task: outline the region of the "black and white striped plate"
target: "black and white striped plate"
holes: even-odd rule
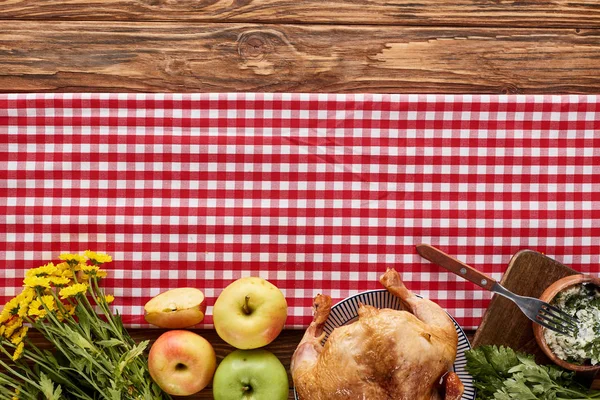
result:
[[[335,328],[354,322],[358,317],[358,311],[359,303],[373,306],[377,308],[389,308],[399,310],[403,309],[400,300],[384,289],[361,292],[341,301],[332,307],[329,317],[324,327],[325,333],[325,341]],[[453,370],[460,378],[465,388],[462,400],[474,400],[476,396],[476,392],[471,375],[466,370],[466,360],[465,351],[472,349],[466,335],[462,329],[450,314],[448,314],[454,323],[455,328],[458,335],[457,357],[453,366]],[[298,395],[294,389],[295,400],[299,400]]]

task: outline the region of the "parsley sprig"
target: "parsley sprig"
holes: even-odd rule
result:
[[[575,400],[600,399],[600,391],[590,391],[573,380],[574,374],[554,365],[539,366],[534,360],[533,356],[516,352],[510,348],[502,346],[482,346],[466,352],[468,372],[473,376],[477,390],[477,400]]]

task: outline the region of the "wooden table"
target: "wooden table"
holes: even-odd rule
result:
[[[448,93],[599,93],[600,83],[600,9],[596,0],[569,1],[507,0],[424,0],[420,1],[356,0],[232,0],[13,0],[0,2],[0,92],[84,91],[131,92],[206,92],[235,91]]]
[[[96,0],[14,0],[0,2],[0,92],[208,92],[240,91],[279,92],[472,93],[600,93],[600,9],[596,0],[546,2],[534,0],[425,0],[419,1],[293,0]],[[288,367],[291,355],[302,335],[303,331],[286,331],[269,347]],[[231,350],[213,331],[200,331],[215,347],[220,359]],[[132,333],[138,339],[155,339],[162,330],[137,330]],[[191,398],[208,399],[213,397],[208,389]]]

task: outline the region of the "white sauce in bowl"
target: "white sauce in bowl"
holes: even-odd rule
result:
[[[548,346],[555,355],[565,361],[575,364],[588,364],[595,365],[600,362],[600,289],[592,284],[579,284],[558,293],[552,301],[553,305],[578,319],[578,327],[576,335],[572,337],[555,332],[544,328],[544,338]]]

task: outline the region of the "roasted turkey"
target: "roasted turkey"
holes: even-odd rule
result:
[[[320,345],[324,335],[323,328],[331,308],[331,297],[319,294],[314,301],[314,318],[292,357],[291,371],[295,387],[301,400],[457,400],[461,398],[464,388],[457,375],[449,371],[455,360],[457,348],[457,334],[453,323],[444,310],[432,301],[417,297],[405,287],[398,273],[393,269],[388,269],[379,280],[389,292],[400,298],[405,310],[379,309],[366,305],[359,305],[357,321],[334,329],[325,344]]]

